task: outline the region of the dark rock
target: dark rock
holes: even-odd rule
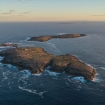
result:
[[[9,46],[14,47],[18,47],[18,44],[6,43],[2,44],[0,44],[0,47],[5,46],[6,47],[8,46],[11,47]]]
[[[4,56],[4,60],[3,58],[2,63],[11,64],[16,66],[20,68],[18,69],[28,69],[33,73],[40,73],[44,71],[46,67],[50,66],[50,70],[52,71],[59,72],[65,72],[70,75],[77,76],[82,76],[86,78],[88,80],[93,80],[93,79],[96,75],[96,70],[91,67],[80,61],[78,61],[78,59],[76,57],[69,54],[62,55],[56,56],[52,54],[48,54],[43,48],[37,47],[25,47],[27,48],[22,48],[8,49],[1,52],[0,51],[0,56]]]

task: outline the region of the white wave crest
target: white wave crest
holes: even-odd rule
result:
[[[56,35],[63,35],[67,33],[65,33],[59,33]]]
[[[0,61],[0,66],[4,66],[3,65]]]
[[[23,70],[19,72],[23,73],[21,78],[26,79],[24,78],[28,78],[31,74],[32,73],[28,70]]]
[[[48,42],[47,43],[48,45],[54,48],[56,48],[56,45],[52,43]]]
[[[53,51],[57,52],[61,52],[60,51],[54,43],[47,42],[46,44],[50,47],[51,47]]]
[[[105,67],[100,67],[100,68],[105,70]]]
[[[52,76],[56,76],[60,74],[60,73],[53,72],[46,69],[44,72],[49,74],[48,75]]]
[[[17,67],[10,64],[4,64],[0,62],[0,66],[7,66],[8,68],[12,68],[17,69]],[[5,57],[1,57],[0,55],[0,61]]]
[[[12,48],[16,48],[12,46],[1,46],[0,48],[5,49]]]
[[[91,65],[86,63],[87,65],[93,68],[95,68]]]
[[[41,76],[43,74],[41,73],[39,74],[33,74],[31,75],[37,76]]]
[[[5,57],[0,56],[0,61]]]
[[[32,37],[26,37],[26,40],[28,40]]]
[[[79,81],[83,83],[85,83],[87,81],[83,78],[85,77],[79,76],[78,77],[74,77],[71,79]]]
[[[37,92],[37,90],[27,89],[24,87],[18,86],[19,89],[26,91],[30,93],[36,94],[42,97],[43,98],[44,98],[43,95],[46,91],[41,92]]]
[[[93,79],[93,82],[101,82],[103,80],[99,77],[97,77]]]

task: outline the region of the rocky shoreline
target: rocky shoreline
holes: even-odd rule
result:
[[[32,37],[27,41],[37,41],[44,42],[54,38],[54,39],[57,38],[74,38],[86,36],[86,34],[65,34],[61,35],[58,35],[54,36],[56,35],[48,36],[50,35],[45,36],[33,37]]]
[[[35,73],[38,74],[42,72],[49,66],[50,66],[50,70],[56,72],[64,72],[68,74],[68,75],[77,76],[82,76],[86,79],[88,80],[92,80],[94,79],[96,75],[96,71],[95,69],[80,61],[74,56],[73,56],[69,54],[62,55],[56,56],[52,54],[47,53],[43,48],[37,47],[23,47],[21,48],[15,48],[4,50],[0,52],[0,56],[3,56],[4,57],[2,61],[0,62],[7,64],[11,64],[18,67],[18,69],[26,69],[30,70],[31,73]]]
[[[16,47],[17,49],[18,45],[19,44],[9,43],[3,43],[5,44],[0,44],[0,47]]]

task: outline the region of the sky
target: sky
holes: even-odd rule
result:
[[[16,22],[27,21],[25,22],[32,21],[105,21],[105,0],[0,0],[0,22]]]

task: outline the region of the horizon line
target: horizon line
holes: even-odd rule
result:
[[[18,23],[23,22],[105,22],[105,20],[66,20],[60,21],[56,20],[58,21],[0,21],[0,23],[7,23],[12,22],[10,23],[14,22],[18,22],[16,23],[20,22]]]

